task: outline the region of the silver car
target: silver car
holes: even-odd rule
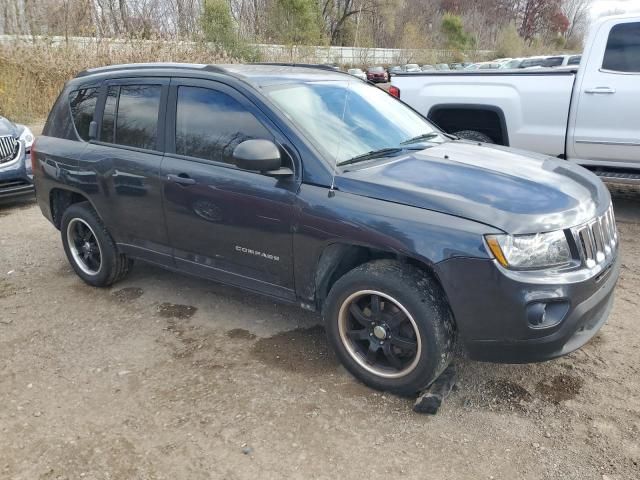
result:
[[[31,167],[31,148],[34,140],[34,136],[29,128],[23,125],[16,124],[1,116],[0,117],[0,199],[31,193],[33,189],[33,177]]]
[[[348,69],[348,73],[362,80],[366,81],[367,79],[366,75],[363,70],[362,70],[358,68],[350,68],[352,69]]]

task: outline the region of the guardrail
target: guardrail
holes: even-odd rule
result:
[[[389,65],[410,63],[415,61],[428,62],[450,62],[461,55],[470,60],[476,60],[485,59],[493,56],[494,52],[490,50],[477,50],[460,52],[443,49],[394,49],[357,47],[323,46],[282,45],[274,44],[252,44],[262,55],[264,61],[308,63],[334,63],[342,65],[363,65],[380,64]],[[151,45],[170,42],[176,46],[187,48],[197,42],[174,40],[134,40],[115,38],[47,36],[12,35],[0,35],[0,44],[8,45],[15,44],[34,44],[43,43],[55,47],[69,45],[85,48],[96,46],[107,47],[111,49],[120,49],[133,48],[137,45],[144,44]],[[210,44],[211,48],[216,48],[216,44]]]

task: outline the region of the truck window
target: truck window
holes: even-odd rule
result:
[[[609,71],[631,73],[640,73],[640,21],[633,23],[626,23],[615,25],[610,32],[605,52],[602,68]]]
[[[85,141],[89,141],[89,127],[90,123],[93,119],[98,97],[98,88],[86,88],[71,92],[69,95],[69,100],[71,112],[74,124],[78,134]]]
[[[235,147],[243,141],[251,139],[273,139],[273,137],[254,115],[235,99],[222,92],[206,88],[185,86],[178,88],[177,112],[176,117],[176,154],[220,162],[233,163],[232,154]]]

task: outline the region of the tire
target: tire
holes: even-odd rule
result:
[[[430,385],[449,364],[453,355],[455,343],[455,327],[445,295],[438,283],[425,272],[413,266],[392,260],[377,260],[358,266],[339,279],[332,287],[324,304],[323,315],[329,342],[346,369],[365,384],[373,388],[402,395],[413,395]]]
[[[67,208],[63,214],[61,224],[61,234],[63,246],[68,259],[76,274],[87,284],[97,287],[105,287],[109,286],[125,277],[134,262],[118,251],[116,245],[103,223],[88,201],[74,204]]]
[[[481,132],[472,130],[465,130],[456,132],[452,133],[461,138],[473,141],[492,144],[496,144],[495,143],[492,138],[485,134]]]

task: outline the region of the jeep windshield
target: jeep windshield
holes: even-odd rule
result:
[[[359,82],[344,81],[327,81],[271,86],[265,92],[287,116],[302,130],[309,141],[333,163],[344,165],[400,153],[407,149],[422,149],[434,144],[447,141],[446,137],[431,124],[408,107],[379,88]]]

